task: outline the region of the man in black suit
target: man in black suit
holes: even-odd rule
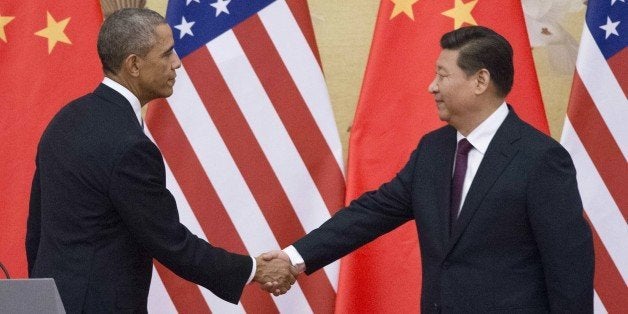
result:
[[[421,311],[425,313],[482,313],[486,312],[521,313],[591,313],[593,306],[593,249],[590,229],[584,218],[573,164],[569,155],[558,143],[519,119],[513,110],[504,100],[513,83],[512,47],[502,36],[484,27],[475,26],[457,29],[441,37],[442,51],[436,63],[436,76],[429,88],[435,99],[440,119],[449,124],[425,135],[403,169],[390,181],[375,191],[365,193],[318,228],[282,251],[266,253],[265,258],[279,257],[289,260],[309,274],[414,218],[418,230],[422,261],[422,284]]]
[[[285,293],[295,281],[295,272],[290,264],[281,260],[270,261],[232,253],[212,246],[192,233],[180,223],[175,200],[165,186],[165,169],[160,151],[143,132],[141,107],[151,100],[171,96],[175,80],[175,70],[182,64],[173,49],[172,31],[161,15],[146,9],[124,9],[113,14],[105,20],[98,37],[98,51],[106,77],[95,91],[71,102],[56,115],[46,129],[39,143],[27,225],[26,247],[30,277],[54,277],[67,312],[146,312],[153,257],[183,278],[205,287],[224,300],[237,304],[245,285],[252,280],[262,283],[262,288],[277,294]]]

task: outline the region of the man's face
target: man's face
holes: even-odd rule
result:
[[[174,51],[174,42],[171,29],[167,24],[160,24],[155,29],[155,34],[156,42],[146,56],[140,58],[142,61],[140,71],[140,100],[149,101],[158,98],[162,98],[169,97],[172,93],[176,75],[175,70],[181,66],[181,61]]]
[[[466,118],[472,109],[476,96],[474,93],[474,87],[476,83],[475,75],[471,75],[467,77],[466,73],[457,65],[459,51],[444,49],[437,60],[436,65],[436,76],[429,86],[428,91],[434,95],[440,120],[448,122],[452,126],[460,125],[460,121]]]

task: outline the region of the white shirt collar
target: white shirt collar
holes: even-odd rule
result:
[[[483,155],[484,155],[492,139],[507,116],[509,111],[505,102],[503,102],[494,112],[477,127],[465,138],[473,145],[473,148],[479,151]],[[457,141],[460,141],[464,136],[459,132],[457,132]]]
[[[141,114],[141,107],[139,99],[129,90],[122,85],[107,77],[105,77],[102,83],[107,86],[119,93],[130,103],[133,110],[137,118],[140,125],[143,125]]]

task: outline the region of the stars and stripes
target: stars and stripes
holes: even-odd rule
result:
[[[222,13],[230,14],[228,7],[227,7],[231,0],[218,0],[214,3],[209,4],[216,9],[215,17],[216,16],[217,17]]]
[[[344,181],[342,170],[342,150],[317,55],[306,3],[301,1],[270,0],[250,1],[225,0],[170,1],[166,19],[174,27],[175,50],[182,60],[173,94],[167,101],[151,105],[147,114],[148,131],[162,151],[166,163],[167,185],[177,200],[181,221],[195,233],[213,244],[241,254],[257,255],[266,251],[285,247],[326,220],[343,205]],[[333,263],[320,272],[300,278],[287,295],[277,298],[263,292],[256,286],[247,287],[239,305],[233,305],[219,299],[203,288],[184,282],[162,266],[156,265],[149,301],[149,312],[176,310],[182,312],[255,312],[259,311],[304,312],[332,312],[337,287],[338,265]]]
[[[175,25],[174,24],[174,28],[179,30],[180,32],[179,39],[182,39],[185,35],[194,36],[194,35],[191,29],[194,26],[195,22],[191,21],[190,22],[186,21],[185,17],[183,15],[181,18],[181,24]]]
[[[619,33],[617,32],[617,28],[620,22],[620,21],[613,22],[610,18],[611,17],[607,17],[607,23],[604,25],[600,26],[601,29],[605,30],[605,39],[608,39],[611,34],[614,35],[619,36]]]
[[[628,247],[625,243],[628,238],[628,165],[627,161],[628,151],[628,101],[626,97],[627,79],[626,73],[628,36],[625,21],[628,16],[628,7],[624,1],[590,0],[588,5],[568,110],[563,130],[561,142],[571,154],[577,169],[579,187],[586,215],[593,229],[596,259],[595,280],[595,313],[619,313],[628,308]]]

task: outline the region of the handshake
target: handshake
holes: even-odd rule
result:
[[[257,266],[253,280],[254,281],[259,283],[261,289],[278,296],[286,293],[296,281],[297,276],[302,271],[293,266],[292,265],[289,257],[285,252],[278,250],[265,253],[255,258]]]

